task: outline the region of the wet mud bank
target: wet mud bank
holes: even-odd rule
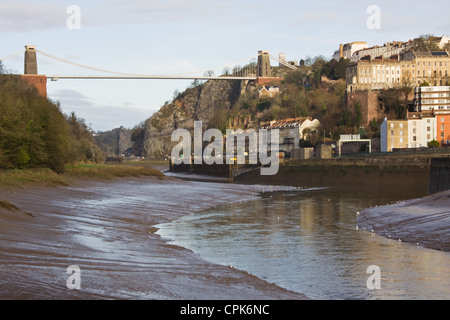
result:
[[[422,246],[427,248],[445,251],[450,251],[450,191],[445,191],[433,195],[418,199],[404,201],[391,205],[371,208],[361,212],[357,218],[358,227],[377,234],[395,240]]]
[[[0,206],[0,299],[96,299],[209,300],[295,300],[306,299],[303,295],[283,289],[242,271],[208,262],[190,250],[172,245],[169,239],[164,239],[157,235],[155,226],[210,207],[257,196],[257,191],[246,187],[205,182],[183,181],[172,179],[133,178],[102,182],[84,181],[74,186],[51,188],[36,187],[18,190],[0,190],[0,200],[13,206]],[[67,286],[67,267],[76,265],[81,269],[81,290],[70,290]]]

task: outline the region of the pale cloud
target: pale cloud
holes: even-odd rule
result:
[[[79,91],[70,89],[59,89],[51,94],[51,99],[56,102],[60,102],[61,106],[62,112],[66,114],[73,112],[80,118],[85,119],[87,124],[91,126],[94,131],[104,131],[123,126],[127,128],[131,128],[150,117],[157,110],[138,106],[131,101],[118,102],[109,104],[97,101],[85,95]]]
[[[64,26],[67,18],[66,9],[60,2],[48,1],[30,1],[19,0],[15,1],[5,1],[0,3],[0,32],[19,32],[36,31],[46,29],[50,29]]]

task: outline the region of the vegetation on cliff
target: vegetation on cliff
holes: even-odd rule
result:
[[[66,164],[89,161],[98,162],[104,161],[104,156],[95,143],[91,131],[82,119],[77,118],[73,112],[69,117],[61,112],[59,104],[40,96],[35,88],[24,84],[20,77],[4,74],[0,74],[0,169],[49,168],[58,173],[63,173]],[[0,71],[3,70],[0,64]]]

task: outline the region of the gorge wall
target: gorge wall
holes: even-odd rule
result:
[[[143,146],[143,155],[146,157],[156,159],[168,157],[177,142],[171,142],[171,136],[174,130],[181,129],[193,130],[194,126],[194,121],[202,121],[205,130],[211,125],[216,128],[218,123],[225,119],[220,119],[221,111],[225,111],[231,109],[247,86],[248,81],[226,80],[212,80],[196,86],[192,86],[182,93],[179,94],[172,102],[165,105],[157,112],[145,122],[145,130]]]

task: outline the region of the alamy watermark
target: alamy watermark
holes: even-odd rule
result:
[[[69,16],[66,21],[67,28],[70,30],[77,30],[81,29],[81,11],[80,7],[75,5],[71,5],[66,9],[66,13],[70,15]]]
[[[194,122],[194,138],[192,139],[191,133],[185,129],[178,129],[173,132],[171,139],[174,142],[180,142],[172,149],[171,158],[175,165],[186,164],[204,164],[208,165],[219,164],[247,164],[246,159],[248,156],[248,164],[261,164],[261,175],[277,175],[279,168],[279,132],[277,129],[269,130],[262,129],[257,132],[252,129],[248,131],[227,129],[225,138],[226,142],[226,155],[223,154],[224,148],[224,138],[221,131],[217,129],[209,129],[203,134],[203,129],[201,120]],[[194,152],[192,160],[192,140],[194,143]],[[203,150],[203,142],[209,143]],[[248,138],[248,145],[246,142]]]
[[[381,271],[380,267],[375,265],[372,265],[367,268],[367,274],[371,274],[367,280],[366,285],[367,283],[367,288],[370,290],[380,290],[381,288]]]
[[[81,270],[78,266],[74,265],[68,267],[66,273],[71,275],[67,278],[66,284],[68,289],[72,290],[77,289],[75,290],[80,290],[81,288]]]
[[[370,5],[367,9],[367,14],[369,14],[370,15],[367,20],[366,24],[368,29],[373,30],[380,30],[381,28],[381,9],[379,6],[375,5]]]

